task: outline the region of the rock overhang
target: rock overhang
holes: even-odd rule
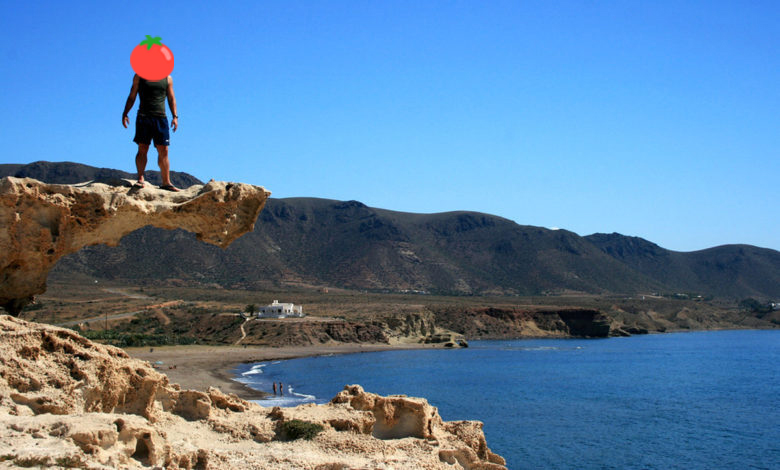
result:
[[[93,181],[70,185],[48,184],[29,178],[0,178],[0,304],[14,316],[37,295],[45,292],[48,273],[60,258],[87,246],[101,244],[116,246],[125,235],[148,225],[166,229],[181,229],[195,233],[198,240],[225,248],[238,238],[251,230],[271,193],[262,187],[241,183],[211,181],[204,185],[195,185],[177,192],[164,191],[147,184],[144,188],[133,188],[128,180],[105,182]]]

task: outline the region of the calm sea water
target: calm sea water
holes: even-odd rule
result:
[[[484,422],[489,447],[507,459],[509,469],[780,469],[780,331],[717,331],[589,340],[547,340],[473,341],[469,349],[395,351],[319,357],[245,365],[235,371],[240,380],[263,391],[271,391],[272,381],[285,383],[286,396],[258,402],[264,405],[290,406],[308,402],[325,403],[347,384],[360,384],[368,391],[384,395],[395,394],[424,397],[437,408],[444,420],[476,419]]]

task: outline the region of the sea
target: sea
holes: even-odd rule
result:
[[[472,341],[467,349],[441,350],[404,350],[325,356],[242,365],[234,371],[238,380],[260,390],[272,392],[272,382],[283,382],[286,394],[257,402],[264,406],[293,406],[303,403],[326,403],[348,384],[360,384],[367,391],[383,395],[398,394],[425,398],[436,407],[444,420],[482,420],[489,448],[505,458],[509,469],[780,469],[780,330],[736,330],[661,334],[601,339],[539,339],[500,341]]]

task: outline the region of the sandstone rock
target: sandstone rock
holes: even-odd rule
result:
[[[1,467],[38,467],[122,468],[295,469],[408,468],[423,469],[506,469],[502,458],[492,453],[486,444],[481,423],[474,421],[443,422],[436,409],[423,399],[400,396],[384,397],[366,392],[359,386],[348,386],[327,405],[304,405],[294,408],[264,408],[212,388],[205,392],[180,389],[146,362],[131,358],[118,348],[96,344],[67,329],[33,323],[0,314],[0,445]],[[281,423],[296,419],[322,424],[325,430],[311,440],[285,441],[280,433]]]
[[[473,421],[443,422],[436,408],[432,406],[424,398],[414,398],[398,395],[386,397],[366,392],[358,385],[346,386],[344,390],[331,400],[331,404],[347,404],[354,410],[371,412],[369,416],[364,416],[362,428],[358,423],[348,428],[352,430],[362,430],[381,440],[412,438],[424,439],[436,442],[440,449],[438,455],[441,461],[450,465],[458,465],[466,469],[503,469],[506,462],[503,458],[491,452],[486,443],[481,422]],[[366,421],[374,421],[373,429],[366,425]]]
[[[335,404],[347,403],[354,409],[362,411],[370,411],[375,419],[372,436],[382,439],[395,439],[409,437],[425,439],[434,438],[434,428],[441,425],[441,420],[436,409],[428,404],[426,400],[419,398],[410,398],[403,396],[395,396],[383,397],[378,395],[365,393],[359,385],[348,386],[331,401]]]
[[[175,193],[154,188],[149,185],[139,190],[93,182],[74,185],[46,184],[33,179],[6,177],[0,181],[0,304],[14,316],[36,295],[45,292],[47,273],[61,257],[87,246],[103,243],[115,247],[122,237],[135,230],[148,225],[169,229],[179,228],[196,233],[198,239],[224,248],[237,238],[251,230],[270,193],[261,187],[244,184],[212,181],[205,185],[196,185]]]
[[[456,345],[460,347],[468,347],[468,343],[462,335],[456,333],[444,331],[446,332],[441,332],[433,333],[422,339],[422,342],[428,344],[444,344],[445,347],[455,347]]]

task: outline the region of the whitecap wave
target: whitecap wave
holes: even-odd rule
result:
[[[303,403],[309,402],[312,401],[312,402],[316,400],[316,396],[312,395],[303,394],[297,393],[295,392],[293,387],[292,386],[288,386],[288,393],[293,396],[298,397],[302,400]]]
[[[241,375],[243,376],[247,376],[261,374],[263,373],[263,368],[268,364],[257,364],[253,366],[247,371],[242,373]]]

